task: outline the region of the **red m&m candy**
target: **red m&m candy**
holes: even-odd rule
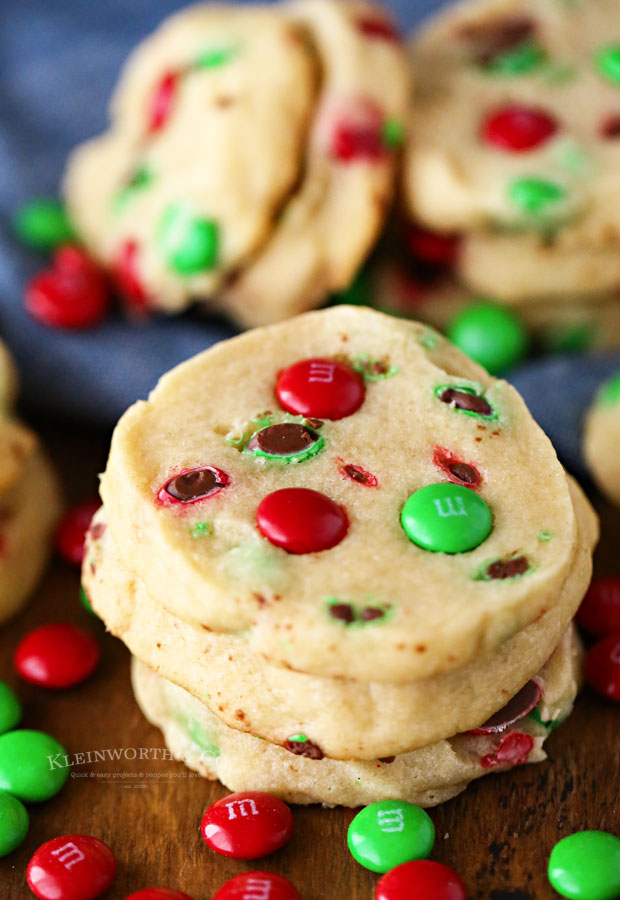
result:
[[[162,888],[146,888],[133,893],[125,898],[125,900],[193,900],[190,896],[180,891],[173,890]]]
[[[95,837],[85,835],[75,834],[55,838],[41,845],[31,859],[27,868],[27,882],[33,893],[41,900],[93,900],[109,889],[115,879],[117,864],[114,855],[107,844]]]
[[[597,692],[608,698],[620,701],[620,633],[615,633],[607,636],[595,644],[586,657],[584,672],[587,683]]]
[[[80,567],[83,561],[85,536],[94,515],[101,505],[99,500],[89,500],[74,506],[64,515],[57,529],[56,536],[56,548],[60,555],[68,562]]]
[[[576,621],[579,626],[589,633],[598,636],[602,636],[620,631],[620,577],[605,577],[594,580],[591,584],[576,615]]]
[[[303,554],[323,551],[336,546],[346,535],[348,528],[348,519],[344,509],[324,494],[310,489],[300,488],[287,488],[273,492],[263,499],[259,505],[256,517],[259,530],[271,543],[293,554]]]
[[[48,624],[40,627],[31,632],[21,641],[16,650],[14,660],[17,671],[24,680],[36,685],[49,688],[65,688],[75,685],[89,677],[98,665],[101,655],[99,646],[89,633],[78,627],[68,624]]]
[[[440,233],[419,227],[410,227],[405,234],[405,244],[410,253],[417,259],[431,265],[449,268],[456,263],[460,246],[460,236],[453,234]]]
[[[137,313],[144,314],[149,304],[149,299],[146,291],[143,286],[138,273],[138,256],[139,248],[136,241],[131,240],[123,242],[117,252],[113,270],[113,280],[127,306],[131,308]]]
[[[485,120],[482,127],[482,136],[486,142],[506,151],[513,152],[523,152],[531,150],[541,145],[554,135],[557,130],[557,124],[553,118],[543,111],[536,109],[516,105],[502,108],[489,115]]]
[[[212,900],[264,900],[301,900],[299,892],[287,879],[274,873],[259,871],[240,874],[231,879],[219,889]]]
[[[281,405],[289,412],[313,418],[337,420],[353,414],[362,404],[365,394],[363,378],[350,366],[343,362],[320,358],[301,360],[281,372],[277,380],[276,395]]]
[[[167,72],[156,86],[152,97],[148,127],[149,132],[153,133],[162,129],[170,115],[178,87],[179,75],[175,72]]]
[[[466,890],[459,876],[447,866],[429,860],[419,860],[402,864],[384,875],[377,884],[375,892],[375,900],[424,900],[466,900]]]
[[[26,308],[31,315],[43,324],[65,329],[79,329],[91,327],[99,323],[107,313],[110,299],[106,278],[94,263],[78,248],[71,246],[62,246],[54,255],[52,268],[41,273],[32,278],[26,287],[25,298]]]
[[[293,828],[293,818],[289,807],[278,798],[265,792],[252,791],[232,794],[212,804],[203,816],[201,830],[204,839],[209,847],[222,855],[238,859],[252,859],[270,854],[281,848],[290,838]]]

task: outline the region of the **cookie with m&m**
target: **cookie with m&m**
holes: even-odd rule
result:
[[[338,307],[251,332],[220,344],[166,374],[149,398],[128,410],[116,428],[101,490],[110,529],[125,565],[143,581],[151,597],[181,619],[220,632],[241,635],[249,648],[272,662],[310,674],[403,683],[462,666],[498,647],[554,605],[570,572],[581,538],[565,474],[553,449],[512,387],[495,379],[428,328],[360,308]]]
[[[620,437],[620,370],[607,380],[599,389],[588,412],[584,425],[583,449],[588,468],[600,490],[616,505],[620,505],[620,464],[617,450]]]
[[[620,142],[620,9],[614,0],[599,0],[595,3],[550,0],[479,0],[450,8],[431,20],[413,42],[411,62],[418,75],[411,117],[412,139],[407,151],[405,188],[411,210],[426,226],[449,231],[469,231],[485,228],[518,229],[552,236],[559,246],[616,246],[620,237]]]

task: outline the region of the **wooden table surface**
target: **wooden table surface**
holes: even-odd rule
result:
[[[196,900],[211,900],[217,888],[236,873],[261,867],[285,875],[296,884],[304,900],[372,900],[377,877],[356,864],[346,849],[346,832],[353,810],[294,807],[295,831],[287,847],[254,865],[228,860],[210,851],[199,836],[199,823],[206,806],[227,792],[218,784],[206,782],[176,762],[161,760],[132,761],[133,748],[163,748],[160,732],[146,723],[135,705],[129,685],[129,654],[120,641],[104,635],[103,626],[84,611],[78,601],[79,575],[62,562],[55,562],[29,608],[1,631],[0,640],[0,677],[15,685],[26,709],[22,726],[50,732],[73,754],[102,749],[129,751],[121,760],[76,765],[65,788],[53,800],[30,806],[31,828],[24,845],[0,862],[0,899],[23,900],[31,896],[25,880],[26,864],[36,848],[51,837],[74,832],[96,835],[111,844],[119,863],[117,880],[105,900],[121,900],[142,886],[180,888]],[[456,868],[468,886],[470,900],[545,900],[556,896],[546,880],[547,857],[556,840],[574,831],[589,828],[618,832],[618,786],[620,782],[620,742],[618,728],[620,709],[585,691],[570,719],[549,738],[549,761],[481,779],[460,796],[430,812],[438,834],[432,858]],[[48,621],[74,621],[99,636],[103,643],[103,663],[91,681],[68,691],[52,692],[18,683],[12,667],[12,653],[19,639],[35,626]],[[103,438],[65,429],[62,435],[48,429],[43,433],[63,478],[67,499],[73,501],[94,495],[108,446]],[[597,574],[619,572],[620,513],[598,502],[604,530],[596,561]]]

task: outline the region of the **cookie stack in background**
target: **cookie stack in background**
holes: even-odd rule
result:
[[[60,513],[60,501],[56,479],[34,433],[16,419],[13,410],[17,389],[17,378],[15,366],[5,346],[0,341],[0,623],[6,621],[21,608],[38,583],[48,559],[54,525]]]
[[[568,715],[578,687],[580,650],[571,621],[590,579],[597,519],[579,488],[567,478],[551,446],[512,387],[493,378],[430,328],[365,310],[338,306],[224,342],[166,374],[148,400],[132,407],[117,425],[102,486],[103,507],[90,527],[83,570],[83,583],[94,609],[134,655],[134,690],[145,715],[162,729],[172,753],[209,778],[219,778],[231,790],[265,789],[294,802],[353,806],[392,797],[430,806],[455,795],[476,777],[545,758],[541,747],[549,731]]]
[[[413,37],[410,61],[416,77],[410,136],[404,167],[405,204],[413,221],[453,243],[452,265],[435,267],[437,245],[430,246],[430,259],[411,254],[411,241],[404,241],[404,260],[383,263],[377,301],[387,308],[401,309],[442,326],[465,303],[483,296],[507,305],[519,312],[544,350],[620,347],[620,5],[614,0],[587,3],[552,0],[469,0],[443,10]]]
[[[129,305],[142,310],[177,313],[198,300],[223,311],[244,327],[275,322],[321,304],[333,292],[346,288],[374,245],[384,225],[392,199],[405,118],[410,104],[410,71],[405,50],[385,9],[364,0],[302,0],[270,6],[198,5],[171,17],[131,55],[113,100],[111,131],[77,149],[69,162],[64,185],[68,207],[83,242],[96,260],[113,273]]]

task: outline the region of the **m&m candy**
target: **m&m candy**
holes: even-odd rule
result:
[[[461,553],[475,548],[488,537],[492,526],[492,517],[490,509],[486,502],[469,488],[451,483],[439,483],[425,486],[412,493],[404,505],[401,515],[402,526],[407,536],[412,542],[426,550],[448,553]]]
[[[292,413],[314,418],[336,420],[349,416],[356,412],[363,402],[365,394],[364,382],[360,374],[347,364],[341,361],[319,358],[313,358],[297,362],[280,373],[276,387],[276,395],[283,408]]]
[[[214,222],[196,216],[186,207],[179,205],[172,205],[165,211],[159,230],[159,241],[163,252],[171,269],[182,275],[190,275],[211,269],[216,265],[218,254],[219,234],[217,226]]]
[[[620,701],[620,633],[615,633],[603,638],[594,645],[587,655],[584,668],[585,677],[587,682],[595,691],[608,698]]]
[[[56,548],[61,557],[75,566],[81,566],[83,560],[85,536],[94,515],[101,505],[99,500],[93,499],[75,505],[68,510],[60,521],[56,533]]]
[[[603,636],[616,632],[620,633],[620,577],[604,577],[593,580],[576,615],[576,623],[583,629],[594,636]]]
[[[214,895],[213,900],[251,900],[251,898],[268,898],[268,900],[301,900],[301,896],[292,883],[285,878],[274,873],[259,871],[241,873],[225,883]]]
[[[455,316],[448,326],[447,336],[461,350],[493,374],[498,374],[508,369],[520,361],[526,355],[528,343],[527,331],[521,319],[511,310],[494,303],[486,302],[478,302],[468,306]]]
[[[190,896],[183,892],[164,888],[147,888],[138,891],[124,898],[124,900],[193,900]]]
[[[548,877],[551,884],[558,893],[570,900],[613,900],[620,895],[620,838],[602,831],[583,831],[565,837],[556,844],[551,853],[548,866]]]
[[[5,791],[0,791],[0,857],[6,856],[19,846],[25,838],[29,828],[29,815],[20,800]]]
[[[201,830],[204,839],[209,847],[222,855],[238,859],[252,859],[270,854],[281,848],[290,839],[293,828],[293,818],[289,807],[277,797],[264,792],[250,791],[227,796],[217,801],[209,807],[202,819]]]
[[[14,730],[0,736],[0,790],[8,791],[25,802],[36,802],[49,799],[61,790],[69,775],[70,767],[69,760],[65,750],[60,743],[50,736],[42,732],[31,730]]]
[[[413,900],[418,897],[422,900],[466,900],[466,890],[459,876],[447,866],[427,860],[418,860],[405,863],[393,869],[382,877],[375,888],[375,900]]]
[[[33,893],[41,900],[94,900],[110,888],[116,876],[117,866],[115,856],[108,845],[96,837],[79,834],[70,834],[52,839],[40,846],[31,858],[27,868],[27,882]]]
[[[293,554],[303,554],[327,550],[337,545],[346,535],[348,528],[348,519],[344,509],[328,497],[320,492],[304,488],[284,488],[267,495],[261,502],[257,510],[256,518],[259,531],[273,544]]]
[[[435,837],[435,830],[432,821],[426,812],[419,807],[404,801],[385,800],[369,805],[356,815],[349,827],[347,837],[349,850],[358,863],[371,871],[384,873],[406,862],[427,857],[432,849]]]
[[[533,150],[541,145],[554,135],[557,130],[557,124],[554,119],[545,112],[534,108],[512,105],[495,111],[485,118],[482,128],[482,136],[487,143],[495,146],[502,150],[515,153]]]
[[[27,284],[25,294],[25,305],[28,312],[41,323],[53,327],[69,329],[82,329],[92,327],[100,323],[107,313],[110,301],[109,290],[105,276],[91,260],[79,249],[66,244],[56,251],[51,268],[33,277]]]
[[[49,252],[58,246],[72,241],[74,236],[73,230],[65,209],[61,203],[54,199],[41,198],[33,200],[21,206],[13,220],[13,228],[18,238],[26,245],[36,250]]]
[[[22,712],[21,704],[13,690],[4,682],[0,680],[0,734],[10,731],[16,727],[21,718]]]
[[[95,670],[100,660],[101,652],[98,644],[89,633],[74,625],[57,623],[41,626],[28,634],[17,647],[14,658],[16,670],[25,681],[47,688],[66,688],[79,683],[89,677]]]

